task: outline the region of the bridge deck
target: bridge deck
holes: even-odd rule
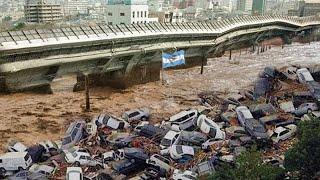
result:
[[[172,36],[177,35],[181,36],[186,35],[190,36],[194,35],[196,36],[219,35],[244,26],[260,25],[274,23],[284,23],[288,26],[303,27],[316,25],[320,25],[320,18],[314,17],[300,17],[274,16],[249,16],[247,17],[237,17],[220,21],[212,22],[182,23],[154,23],[142,24],[120,25],[110,26],[112,25],[89,26],[73,27],[69,27],[53,29],[40,29],[4,32],[0,33],[0,51],[24,49],[47,46],[80,43],[93,43],[99,41],[107,41],[118,42],[127,39],[141,38],[166,35],[167,36]]]

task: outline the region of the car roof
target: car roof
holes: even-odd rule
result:
[[[80,167],[67,167],[67,172],[74,171],[82,172],[82,168]]]
[[[77,152],[75,152],[77,155],[81,155],[90,156],[90,154],[86,152],[75,151]]]
[[[306,81],[314,81],[314,80],[310,72],[305,68],[301,69],[300,69],[296,72],[303,74],[303,76],[304,76]]]
[[[5,154],[0,156],[0,158],[14,158],[25,157],[27,153],[28,152],[7,152],[9,153],[5,153]]]
[[[197,113],[197,110],[193,109],[188,110],[182,111],[177,114],[174,115],[170,117],[169,121],[175,121],[175,120],[180,118],[184,116],[193,112]]]
[[[176,134],[180,134],[180,133],[175,131],[169,130],[171,131],[168,131],[164,137],[164,138],[168,139],[172,139]]]
[[[124,114],[130,114],[134,112],[141,112],[141,110],[139,109],[132,109],[124,112],[126,113]]]
[[[287,129],[281,126],[279,127],[278,127],[273,131],[278,134],[286,130],[287,130]]]
[[[253,117],[249,109],[245,106],[240,106],[236,108],[237,110],[242,112],[246,119],[250,119],[253,118]]]
[[[178,146],[181,146],[182,148],[183,153],[194,154],[194,152],[195,152],[193,147],[189,146],[181,145],[173,145],[172,148],[173,146],[175,150]]]

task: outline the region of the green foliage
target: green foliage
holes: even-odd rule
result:
[[[254,148],[253,147],[250,151],[246,151],[236,158],[234,167],[226,164],[222,164],[221,166],[217,168],[216,173],[215,173],[208,178],[208,179],[229,180],[273,180],[279,178],[284,172],[285,171],[281,168],[275,167],[263,163],[262,154]]]
[[[285,155],[285,160],[284,164],[287,169],[293,172],[298,170],[299,178],[305,179],[309,179],[315,177],[320,171],[320,119],[313,119],[309,121],[300,122],[298,126],[298,141]]]
[[[4,19],[2,20],[7,22],[12,20],[12,17],[11,16],[7,16],[3,18]]]
[[[13,30],[21,30],[25,27],[25,23],[19,22],[21,23],[16,24]]]

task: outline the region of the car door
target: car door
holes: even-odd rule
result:
[[[279,137],[280,135],[279,139],[284,140],[288,139],[290,136],[289,130],[285,130],[285,131],[280,132]]]
[[[95,162],[91,157],[87,156],[86,155],[87,164],[90,166],[95,166],[96,165]]]
[[[79,158],[79,161],[81,165],[83,165],[87,164],[87,160],[86,156],[81,155]]]

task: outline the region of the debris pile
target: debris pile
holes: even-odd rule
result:
[[[318,105],[320,97],[320,84],[314,80],[312,75],[307,68],[290,67],[278,69],[274,67],[267,67],[260,74],[252,89],[240,92],[227,98],[223,98],[226,93],[218,92],[206,92],[199,94],[199,104],[205,107],[205,111],[201,111],[191,108],[174,115],[157,124],[151,124],[152,114],[147,108],[136,109],[124,112],[121,119],[110,114],[100,114],[91,119],[77,120],[71,123],[61,141],[54,142],[49,140],[27,147],[18,141],[10,141],[7,148],[8,152],[0,156],[0,170],[1,176],[16,180],[18,176],[30,179],[62,179],[72,177],[91,179],[156,179],[164,178],[170,179],[195,179],[203,175],[214,172],[215,167],[224,162],[233,164],[236,157],[255,143],[259,149],[264,149],[264,162],[283,168],[283,153],[292,145],[297,128],[297,122],[310,120],[311,118],[320,116]],[[219,107],[219,111],[216,111],[214,107]]]

